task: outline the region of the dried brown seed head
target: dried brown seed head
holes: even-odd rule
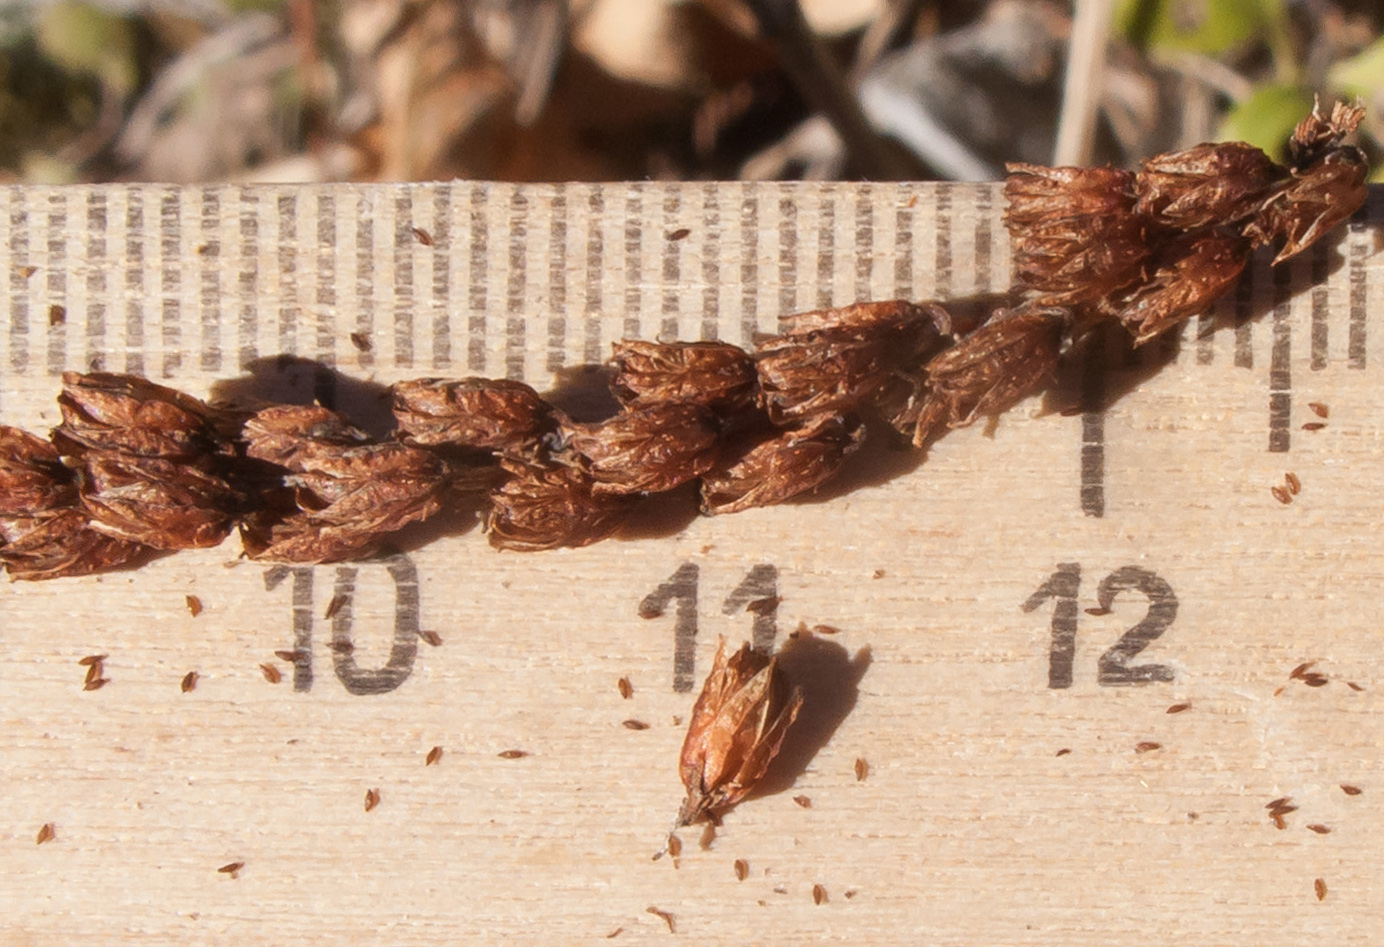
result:
[[[702,475],[701,506],[705,514],[732,513],[755,507],[774,505],[817,488],[838,472],[847,456],[859,448],[865,436],[865,427],[835,416],[827,416],[803,427],[785,432],[755,445],[728,467]]]
[[[1288,150],[1290,164],[1297,170],[1305,170],[1339,148],[1344,138],[1353,133],[1364,119],[1365,109],[1359,106],[1349,106],[1339,101],[1333,104],[1330,117],[1326,118],[1321,115],[1319,103],[1315,102],[1311,113],[1297,125],[1289,141]]]
[[[1106,168],[1052,168],[1012,163],[1004,186],[1008,204],[1004,219],[1013,239],[1015,276],[1018,286],[1034,291],[1038,304],[1065,305],[1097,300],[1138,280],[1148,252],[1144,219],[1135,213],[1135,176],[1128,171]]]
[[[64,421],[53,433],[64,453],[83,453],[87,450],[119,451],[141,457],[190,461],[213,454],[229,454],[227,435],[232,427],[232,419],[194,397],[134,375],[66,372],[63,376],[63,390],[58,399]]]
[[[530,551],[569,546],[583,546],[607,537],[621,524],[628,510],[628,497],[593,495],[590,475],[574,467],[533,463],[503,457],[500,464],[510,476],[491,494],[492,506],[487,522],[490,543],[497,548]]]
[[[71,472],[62,464],[57,450],[47,441],[14,427],[0,425],[0,516],[32,516],[50,510],[71,505],[77,498]]]
[[[454,380],[425,378],[396,383],[392,388],[393,412],[403,441],[422,446],[450,446],[513,451],[523,450],[554,428],[553,409],[528,385],[514,380],[473,378]]]
[[[1260,149],[1244,142],[1203,143],[1187,150],[1158,155],[1145,162],[1136,177],[1137,202],[1134,210],[1160,227],[1181,231],[1231,225],[1255,214],[1274,188],[1287,178],[1288,171],[1274,162]]]
[[[85,455],[78,473],[82,506],[90,518],[90,527],[111,537],[160,549],[205,548],[221,544],[231,530],[236,512],[244,505],[245,497],[225,480],[188,463],[157,457],[144,457],[112,451],[92,450]]]
[[[676,823],[685,826],[738,803],[763,776],[802,705],[801,691],[790,686],[777,667],[776,660],[745,645],[728,657],[722,638],[711,669],[696,702],[680,758],[681,777],[687,793]]]
[[[1187,319],[1205,311],[1235,284],[1249,259],[1250,242],[1235,234],[1213,231],[1179,236],[1161,245],[1150,264],[1151,272],[1134,287],[1114,295],[1108,305],[1135,338],[1136,346],[1145,343]]]
[[[54,509],[32,516],[0,517],[0,558],[11,578],[33,580],[82,575],[105,571],[132,560],[148,552],[148,546],[114,538],[90,528],[88,516],[78,509]]]
[[[719,450],[719,428],[713,415],[699,405],[674,403],[628,409],[604,422],[573,426],[567,443],[590,475],[593,495],[620,495],[667,491],[699,476],[715,465]]]
[[[610,386],[617,399],[626,407],[672,404],[691,404],[703,406],[720,414],[728,414],[750,404],[754,397],[757,376],[752,359],[739,347],[722,342],[676,342],[666,343],[636,340],[626,340],[615,344],[613,359],[615,370]]]
[[[1283,241],[1273,263],[1278,264],[1307,249],[1364,205],[1367,196],[1366,179],[1369,165],[1357,149],[1347,147],[1327,152],[1322,159],[1300,172],[1295,171],[1293,179],[1265,202],[1262,213],[1243,231],[1258,247]]]

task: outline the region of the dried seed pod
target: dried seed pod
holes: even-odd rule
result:
[[[999,314],[966,338],[928,363],[924,390],[890,420],[899,431],[910,435],[915,446],[922,446],[944,429],[968,425],[983,416],[999,414],[1038,388],[1050,375],[1057,362],[1062,337],[1070,323],[1070,314],[1062,308],[1027,308]]]
[[[755,357],[763,405],[775,424],[788,427],[822,415],[849,413],[868,402],[896,402],[908,397],[920,365],[951,341],[951,318],[940,306],[897,301],[862,303],[837,309],[805,313],[790,319],[788,331],[759,343]]]
[[[1364,205],[1367,195],[1366,180],[1368,165],[1362,153],[1353,147],[1345,146],[1328,152],[1317,162],[1301,172],[1295,171],[1293,179],[1265,202],[1260,215],[1245,228],[1244,233],[1257,247],[1283,240],[1282,246],[1272,263],[1279,264],[1308,248]]]
[[[1296,170],[1305,170],[1338,148],[1345,137],[1353,133],[1364,119],[1365,109],[1359,106],[1349,106],[1342,102],[1334,102],[1330,118],[1325,118],[1320,114],[1319,103],[1314,101],[1313,111],[1297,125],[1288,143],[1289,164]]]
[[[1144,219],[1135,213],[1135,176],[1128,171],[1106,168],[1052,168],[1023,164],[1010,164],[1004,190],[1008,203],[1004,220],[1013,240],[1016,284],[1037,292],[1037,302],[1046,305],[1079,303],[1099,299],[1138,280],[1148,253]]]
[[[730,466],[702,475],[701,510],[708,515],[738,512],[750,508],[773,505],[815,489],[836,474],[847,456],[860,447],[865,435],[865,427],[836,416],[825,416],[802,428],[790,430],[757,444]]]
[[[1244,142],[1203,143],[1187,150],[1155,156],[1144,163],[1136,177],[1137,200],[1134,211],[1148,218],[1158,226],[1183,231],[1231,225],[1257,213],[1263,201],[1287,176],[1287,170],[1274,162],[1260,149]]]
[[[158,457],[143,457],[122,452],[95,450],[86,453],[78,470],[81,503],[90,518],[90,527],[109,536],[165,550],[212,547],[221,543],[231,531],[235,512],[243,507],[245,498],[224,480],[191,464]]]
[[[58,452],[49,442],[18,428],[0,425],[0,516],[29,516],[72,504],[77,497],[70,471],[62,465]]]
[[[55,509],[32,516],[0,517],[0,559],[11,578],[33,580],[85,575],[107,570],[128,562],[149,551],[148,547],[109,536],[90,528],[87,515],[78,509]]]
[[[1135,337],[1136,346],[1145,343],[1188,318],[1204,312],[1235,283],[1248,261],[1250,253],[1249,240],[1220,230],[1182,235],[1160,246],[1150,274],[1135,287],[1117,295],[1107,304]]]
[[[668,491],[699,476],[711,468],[717,460],[719,431],[712,413],[699,405],[674,403],[629,409],[599,424],[574,426],[567,443],[590,475],[592,493],[597,496]]]
[[[719,341],[665,343],[626,339],[614,345],[613,363],[615,372],[610,384],[615,397],[626,407],[672,404],[694,404],[728,415],[753,401],[757,376],[752,359],[739,347]]]
[[[552,409],[529,385],[514,380],[473,378],[456,381],[428,378],[399,382],[392,386],[393,411],[403,441],[424,447],[445,445],[496,450],[518,450],[554,428]]]
[[[583,546],[607,537],[619,526],[628,509],[628,497],[593,494],[591,476],[576,468],[563,465],[551,465],[502,457],[501,466],[510,476],[491,495],[492,505],[486,526],[491,544],[497,548],[530,551],[569,546]]]
[[[678,814],[677,825],[689,825],[738,803],[760,780],[779,749],[789,726],[796,718],[802,702],[801,690],[790,686],[778,668],[776,660],[746,644],[727,658],[724,638],[720,641],[711,670],[693,709],[691,723],[680,755],[680,773],[688,794]]]
[[[100,372],[87,374],[68,372],[63,374],[63,390],[58,399],[64,422],[53,432],[62,452],[79,454],[87,450],[115,450],[140,456],[186,460],[229,451],[226,435],[232,420],[194,397],[133,375]]]
[[[373,443],[339,416],[322,408],[286,406],[260,412],[246,424],[247,456],[282,466],[291,473],[284,482],[294,490],[293,508],[286,515],[270,509],[242,524],[240,533],[251,558],[295,562],[330,562],[359,557],[375,549],[384,536],[438,511],[449,474],[449,466],[432,452],[395,442]]]

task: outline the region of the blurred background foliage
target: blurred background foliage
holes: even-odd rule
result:
[[[837,178],[980,179],[1001,177],[1005,160],[1053,163],[1059,127],[1074,108],[1063,83],[1069,61],[1087,70],[1075,85],[1093,99],[1079,160],[1132,167],[1150,154],[1221,138],[1245,139],[1277,154],[1316,97],[1358,99],[1369,109],[1361,137],[1379,181],[1384,119],[1384,5],[1376,0],[1077,0],[1077,5],[1044,0],[440,0],[33,0],[0,4],[0,173],[6,182],[426,180],[464,177],[530,181],[552,180]]]

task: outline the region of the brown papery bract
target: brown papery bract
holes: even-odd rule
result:
[[[566,442],[590,475],[592,493],[596,496],[668,491],[710,470],[718,458],[718,427],[713,416],[706,408],[693,404],[670,403],[629,409],[603,422],[574,426]]]
[[[91,529],[87,515],[78,509],[56,509],[30,516],[0,517],[0,560],[11,577],[17,579],[34,580],[86,575],[106,571],[128,562],[149,551],[146,546],[112,537]]]
[[[520,450],[554,428],[552,408],[528,385],[514,380],[473,378],[455,381],[428,378],[399,382],[392,386],[392,408],[402,439],[408,443],[423,446],[445,445],[496,450]]]
[[[1136,346],[1145,343],[1188,318],[1204,312],[1236,282],[1250,257],[1249,240],[1229,232],[1212,232],[1182,235],[1161,246],[1147,278],[1131,290],[1117,295],[1110,306],[1134,337]]]
[[[145,457],[188,459],[229,451],[227,433],[233,426],[232,419],[191,396],[134,375],[98,372],[87,374],[68,372],[63,374],[63,390],[58,399],[64,421],[53,433],[63,453],[81,453],[85,450],[117,450]]]
[[[619,527],[629,509],[629,497],[593,494],[591,475],[573,466],[525,461],[513,458],[502,458],[501,467],[510,475],[491,495],[492,506],[486,523],[490,544],[501,549],[531,551],[569,546],[583,546],[607,537]]]
[[[15,427],[0,425],[0,516],[29,516],[72,504],[76,498],[76,491],[70,471],[62,465],[58,452],[49,442]]]
[[[1161,227],[1182,231],[1189,231],[1216,226],[1228,226],[1253,215],[1276,186],[1287,178],[1287,170],[1274,162],[1260,149],[1242,141],[1199,145],[1190,149],[1156,156],[1146,161],[1136,176],[1137,203],[1134,210]]]
[[[1301,172],[1294,172],[1293,180],[1266,201],[1260,216],[1244,229],[1257,247],[1282,240],[1282,246],[1272,262],[1276,265],[1307,249],[1363,206],[1367,197],[1366,178],[1369,166],[1357,148],[1344,146],[1328,153],[1316,163]]]
[[[677,817],[677,825],[688,825],[715,815],[741,801],[765,773],[802,705],[801,691],[789,684],[777,667],[776,659],[745,645],[727,657],[724,638],[721,640],[711,669],[696,702],[680,757],[680,773],[687,795]]]
[[[774,505],[817,488],[837,473],[847,456],[859,448],[865,435],[864,427],[837,416],[825,416],[802,428],[788,431],[755,444],[734,463],[702,476],[701,507],[705,514],[725,514],[762,506]]]
[[[674,404],[700,405],[722,414],[731,413],[750,404],[754,398],[756,379],[754,364],[749,355],[737,346],[717,341],[689,342],[664,342],[626,340],[615,343],[612,362],[616,371],[609,385],[617,399],[626,407]]]
[[[221,477],[205,472],[192,464],[158,457],[142,457],[122,452],[96,450],[86,453],[78,470],[82,506],[89,516],[91,528],[113,537],[163,550],[211,547],[220,544],[231,531],[234,514],[244,506],[245,498]]]

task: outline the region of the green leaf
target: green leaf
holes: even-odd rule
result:
[[[130,20],[86,4],[67,0],[43,8],[36,23],[36,36],[39,48],[46,57],[71,73],[91,75],[119,94],[124,95],[132,91],[137,81],[138,69],[136,59],[134,29]]]
[[[1115,13],[1116,28],[1133,44],[1143,49],[1173,52],[1182,51],[1214,56],[1261,39],[1271,41],[1285,19],[1283,0],[1122,0]]]
[[[1219,130],[1221,140],[1241,140],[1257,146],[1278,160],[1285,158],[1287,141],[1296,125],[1311,112],[1313,104],[1313,91],[1301,86],[1284,84],[1269,84],[1261,86],[1247,99],[1237,104],[1226,116]]]

